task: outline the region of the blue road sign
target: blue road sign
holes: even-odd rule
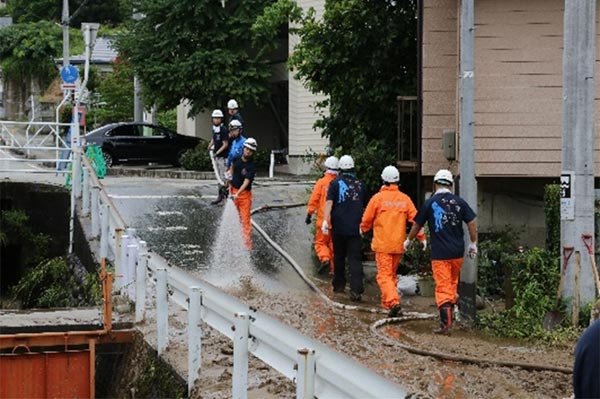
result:
[[[76,82],[78,78],[79,74],[78,70],[75,66],[71,65],[63,66],[60,70],[60,74],[63,81],[64,82],[68,84],[71,84]]]

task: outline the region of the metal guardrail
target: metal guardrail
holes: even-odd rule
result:
[[[43,163],[50,162],[55,164],[55,171],[45,170],[40,168],[28,169],[14,169],[0,170],[3,172],[16,172],[21,173],[25,172],[48,173],[69,173],[66,169],[61,170],[59,166],[71,163],[69,156],[71,148],[71,143],[67,143],[60,135],[60,127],[69,127],[72,131],[74,124],[64,123],[40,122],[34,122],[0,121],[0,149],[22,151],[27,157],[27,159],[15,158],[0,158],[0,161],[39,163]],[[54,154],[54,158],[50,158],[47,153],[40,158],[30,158],[31,152],[40,153],[44,154],[44,152]],[[18,130],[24,130],[20,134]]]
[[[349,358],[306,336],[264,313],[245,304],[205,282],[169,265],[165,259],[147,250],[147,246],[125,222],[94,173],[88,160],[83,155],[82,160],[84,169],[82,189],[72,188],[81,194],[83,215],[91,215],[92,235],[100,238],[100,257],[111,259],[115,266],[115,290],[127,296],[135,302],[135,321],[140,322],[145,319],[146,288],[156,277],[155,294],[156,298],[157,350],[160,356],[168,346],[168,313],[169,301],[188,310],[188,390],[192,389],[199,376],[201,361],[201,320],[234,341],[232,388],[232,398],[246,398],[248,382],[248,353],[252,354],[296,383],[296,398],[402,398],[406,396],[405,390]]]

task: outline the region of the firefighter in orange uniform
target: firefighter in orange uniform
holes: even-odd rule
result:
[[[243,231],[245,245],[247,249],[252,249],[251,232],[252,228],[251,221],[252,191],[252,185],[255,175],[255,165],[253,160],[253,156],[257,148],[257,141],[253,138],[247,138],[244,143],[242,155],[233,159],[229,172],[232,177],[230,183],[231,197],[239,213]]]
[[[325,160],[324,165],[326,170],[323,176],[316,182],[309,200],[307,209],[307,213],[305,221],[307,225],[311,224],[312,215],[316,213],[316,226],[321,226],[323,218],[323,213],[327,195],[327,191],[331,182],[337,177],[338,173],[339,162],[337,157],[331,156]],[[330,234],[324,235],[320,228],[316,228],[314,242],[314,248],[320,263],[319,274],[328,270],[331,275],[333,272],[333,244]]]
[[[412,223],[417,211],[411,199],[399,190],[398,184],[399,180],[399,170],[393,166],[388,166],[383,169],[381,176],[384,183],[379,192],[371,198],[363,215],[360,227],[361,234],[373,229],[373,239],[371,245],[372,250],[376,253],[377,272],[376,279],[381,291],[381,304],[383,308],[388,310],[388,317],[398,317],[401,313],[400,299],[397,288],[397,269],[402,255],[405,251],[403,244],[406,238],[407,223]],[[425,247],[426,243],[424,234],[421,230],[418,237]]]

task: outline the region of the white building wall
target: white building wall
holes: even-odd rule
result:
[[[295,71],[289,71],[289,150],[291,171],[302,173],[308,172],[309,167],[301,162],[300,157],[305,155],[309,152],[323,153],[328,144],[328,140],[321,137],[321,130],[316,131],[313,126],[318,117],[318,114],[314,107],[315,103],[324,99],[325,97],[312,94],[309,90],[305,88],[302,82],[294,78]],[[324,10],[325,0],[298,0],[297,4],[306,10],[311,7],[315,9],[318,17],[322,16]],[[289,40],[289,53],[292,53],[295,46],[299,41],[298,37],[294,35],[290,35]]]

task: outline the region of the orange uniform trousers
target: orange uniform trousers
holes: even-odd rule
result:
[[[457,304],[458,296],[458,287],[460,272],[464,259],[462,258],[454,258],[456,259],[440,260],[432,260],[432,266],[433,276],[435,283],[435,300],[438,308],[445,303]]]
[[[319,224],[317,225],[315,233],[314,242],[314,248],[317,256],[320,262],[322,263],[329,260],[329,272],[333,273],[334,268],[333,255],[333,247],[332,234],[323,234]]]
[[[397,276],[397,270],[402,254],[393,254],[376,252],[375,256],[377,267],[377,271],[376,280],[379,286],[381,293],[381,304],[383,308],[388,309],[400,303],[400,299],[397,288],[398,279]]]
[[[252,244],[251,233],[252,229],[251,220],[252,192],[247,190],[243,190],[237,197],[234,203],[239,213],[241,223],[243,232],[244,242],[247,249],[252,249]],[[232,186],[231,193],[235,195],[239,190]]]

